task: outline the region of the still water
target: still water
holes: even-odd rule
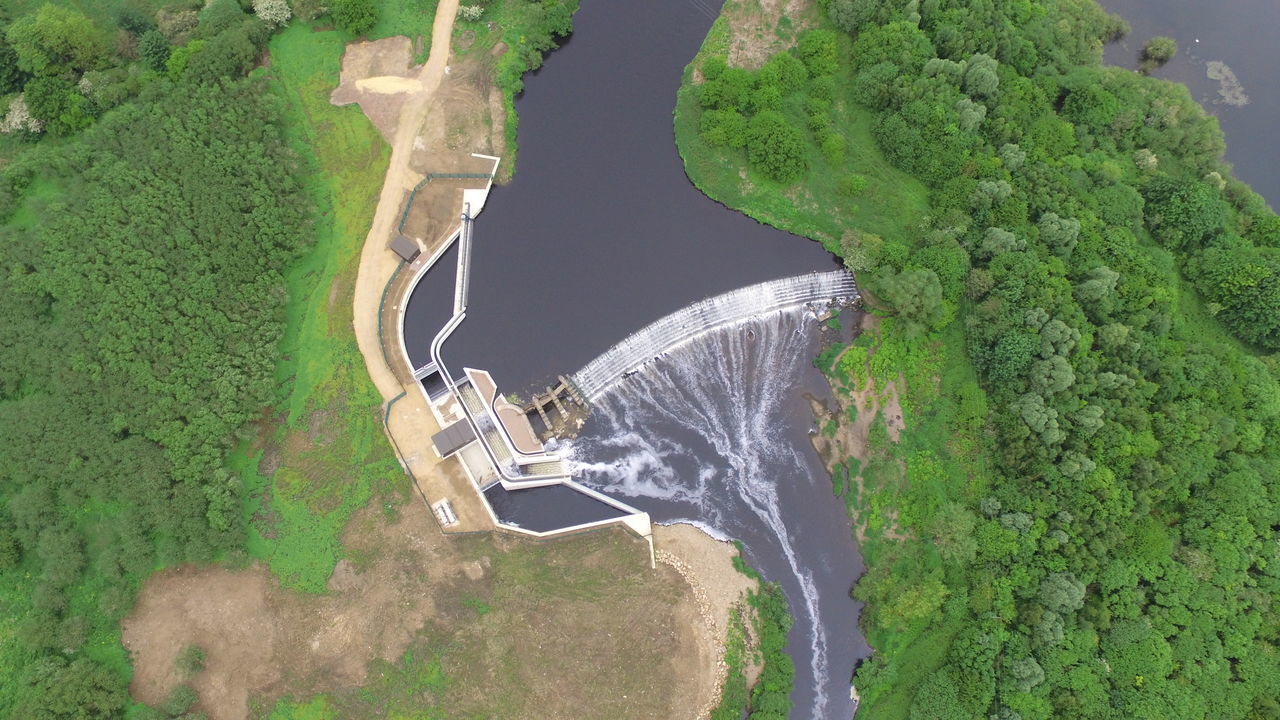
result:
[[[1179,48],[1175,58],[1152,75],[1187,84],[1196,100],[1219,118],[1227,143],[1226,160],[1234,166],[1236,176],[1248,183],[1274,207],[1280,200],[1280,143],[1275,142],[1274,129],[1280,114],[1280,44],[1275,41],[1280,24],[1280,3],[1275,0],[1231,0],[1227,2],[1207,2],[1203,0],[1103,0],[1103,7],[1124,17],[1133,29],[1127,38],[1104,49],[1107,63],[1132,68],[1136,67],[1142,47],[1152,37],[1161,35],[1175,38]],[[1210,78],[1211,72],[1223,79]]]
[[[673,140],[672,112],[683,69],[696,53],[713,19],[709,2],[683,0],[583,0],[570,40],[547,57],[544,67],[526,78],[526,90],[516,103],[520,121],[517,172],[511,185],[495,188],[475,226],[468,318],[444,347],[451,363],[488,369],[506,393],[540,389],[559,374],[570,374],[631,332],[694,301],[757,282],[835,267],[834,258],[817,243],[766,227],[705,197],[688,182]]]
[[[675,146],[671,114],[682,73],[718,14],[718,4],[703,0],[583,1],[572,38],[549,56],[518,99],[520,152],[514,182],[494,190],[475,225],[467,316],[443,349],[454,370],[467,366],[490,370],[503,392],[525,393],[574,372],[629,334],[692,302],[763,281],[837,267],[835,259],[818,244],[757,223],[706,198],[688,182]],[[855,662],[869,653],[857,626],[859,606],[848,595],[863,566],[845,511],[806,436],[814,420],[802,393],[827,390],[810,363],[818,351],[818,324],[802,311],[788,311],[716,332],[672,352],[602,397],[572,451],[580,482],[615,495],[661,522],[690,519],[719,535],[743,540],[748,561],[782,586],[796,619],[787,644],[797,669],[792,718],[848,718],[852,712],[848,686]],[[441,324],[414,310],[421,303],[445,303],[452,289],[432,292],[429,275],[413,296],[404,333],[415,366],[427,363],[427,344]]]

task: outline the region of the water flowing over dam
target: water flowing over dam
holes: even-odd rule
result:
[[[627,373],[688,341],[721,327],[774,311],[817,302],[827,303],[835,299],[851,301],[859,296],[852,274],[842,270],[816,272],[759,283],[693,303],[646,326],[628,337],[575,373],[572,378],[581,394],[593,401]]]
[[[833,495],[829,478],[808,442],[812,413],[800,391],[823,392],[824,381],[811,364],[818,348],[817,318],[808,309],[795,306],[732,322],[709,322],[707,330],[691,334],[687,326],[675,326],[693,339],[659,351],[664,319],[622,343],[637,350],[610,351],[598,364],[603,369],[583,379],[596,390],[591,417],[571,449],[571,466],[577,481],[649,512],[657,522],[693,521],[720,537],[741,539],[749,562],[784,589],[795,619],[787,650],[797,661],[793,717],[824,718],[850,717],[854,708],[848,692],[855,662],[870,653],[857,630],[858,605],[848,592],[862,568],[843,503]],[[721,296],[691,312],[690,318],[732,317],[740,297]],[[649,361],[617,382],[612,381],[634,358],[645,359]],[[767,283],[742,290],[748,297],[781,289]],[[846,291],[846,286],[823,285],[828,298]],[[832,274],[820,282],[838,282]]]

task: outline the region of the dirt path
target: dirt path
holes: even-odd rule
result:
[[[453,25],[459,2],[455,0],[440,0],[433,23],[431,51],[428,59],[417,75],[418,89],[405,98],[396,127],[388,169],[376,211],[363,249],[354,295],[354,329],[357,341],[370,375],[385,401],[401,393],[401,385],[383,360],[377,326],[378,308],[383,287],[399,263],[399,258],[387,249],[404,196],[421,179],[410,169],[410,160],[432,97],[444,76],[450,53]],[[413,87],[411,83],[402,83],[401,87]]]

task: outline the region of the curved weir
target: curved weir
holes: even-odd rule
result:
[[[593,402],[614,383],[640,366],[681,345],[716,329],[775,311],[819,302],[828,303],[834,300],[853,301],[859,296],[852,274],[842,270],[806,274],[763,282],[699,301],[660,319],[632,334],[574,374],[572,378],[579,392]]]

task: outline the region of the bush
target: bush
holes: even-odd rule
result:
[[[199,673],[204,669],[206,656],[204,652],[199,646],[193,645],[189,645],[184,648],[175,661],[175,665],[182,677],[189,678]]]
[[[840,178],[837,189],[840,194],[845,197],[852,198],[856,197],[864,191],[868,183],[866,176],[858,174],[849,174]]]
[[[828,163],[835,166],[842,164],[845,158],[846,146],[845,138],[839,134],[834,132],[828,134],[821,143],[821,150]]]
[[[800,130],[791,126],[781,114],[775,111],[767,111],[754,116],[749,124],[747,140],[748,157],[752,165],[760,170],[768,177],[779,182],[791,182],[800,177],[807,169],[803,136]]]
[[[332,17],[338,28],[357,36],[362,35],[370,31],[377,22],[378,10],[374,0],[335,0],[331,10]]]
[[[838,68],[836,37],[835,33],[829,30],[811,30],[801,36],[798,45],[798,54],[811,75],[815,77],[827,75],[832,73]]]
[[[144,33],[140,38],[138,44],[138,51],[140,59],[149,68],[156,71],[165,71],[166,63],[170,55],[171,49],[169,42],[162,33],[157,30],[151,30]]]
[[[186,685],[178,685],[172,689],[161,707],[163,711],[172,717],[183,715],[194,705],[198,698],[194,690]]]
[[[1163,36],[1157,36],[1149,40],[1142,49],[1142,60],[1157,66],[1165,64],[1175,56],[1177,51],[1177,45],[1174,39]]]

